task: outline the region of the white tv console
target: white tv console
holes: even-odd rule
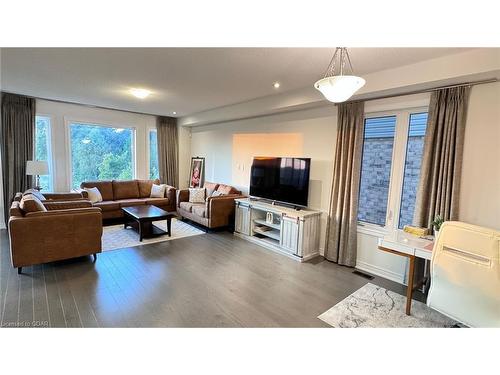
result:
[[[302,262],[315,257],[319,255],[320,223],[321,212],[307,209],[300,210],[249,198],[235,199],[235,235]]]

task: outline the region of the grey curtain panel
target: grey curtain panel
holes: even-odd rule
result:
[[[7,224],[9,210],[11,202],[16,193],[27,190],[31,185],[31,177],[26,176],[26,161],[33,160],[34,140],[35,114],[35,99],[13,94],[2,93],[0,135],[0,146],[2,165],[3,183],[4,216]]]
[[[160,180],[164,183],[178,188],[178,142],[177,119],[170,117],[157,117],[157,121],[156,125],[157,131],[158,156]]]
[[[414,216],[414,225],[431,228],[431,223],[437,214],[447,220],[458,220],[460,184],[467,110],[470,92],[470,86],[462,86],[434,91],[431,95],[420,177]]]
[[[364,131],[364,102],[343,103],[338,106],[338,124],[335,154],[333,179],[326,240],[325,253],[326,258],[339,264],[353,267],[356,263],[357,245],[357,224],[358,204]]]

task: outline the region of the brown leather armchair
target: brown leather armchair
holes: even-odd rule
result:
[[[89,201],[73,196],[59,196],[63,199],[71,199],[67,201],[53,199],[42,202],[47,211],[23,212],[20,207],[20,197],[17,195],[10,209],[10,216],[8,224],[12,266],[18,268],[18,273],[22,272],[22,267],[88,255],[93,255],[96,261],[96,254],[101,252],[102,220],[101,209],[93,207]]]

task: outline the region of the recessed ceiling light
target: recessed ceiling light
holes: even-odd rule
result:
[[[273,85],[274,88],[278,89],[280,87],[280,83],[279,82],[275,82]]]
[[[151,91],[144,89],[137,88],[133,88],[129,90],[131,94],[138,98],[143,99],[147,97],[151,94]]]
[[[177,113],[178,112],[173,111],[173,115],[176,115]]]

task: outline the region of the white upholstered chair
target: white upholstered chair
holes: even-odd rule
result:
[[[442,226],[434,246],[431,263],[431,284],[427,301],[428,306],[468,326],[475,327],[500,327],[500,232],[494,230],[458,222],[445,222]]]

